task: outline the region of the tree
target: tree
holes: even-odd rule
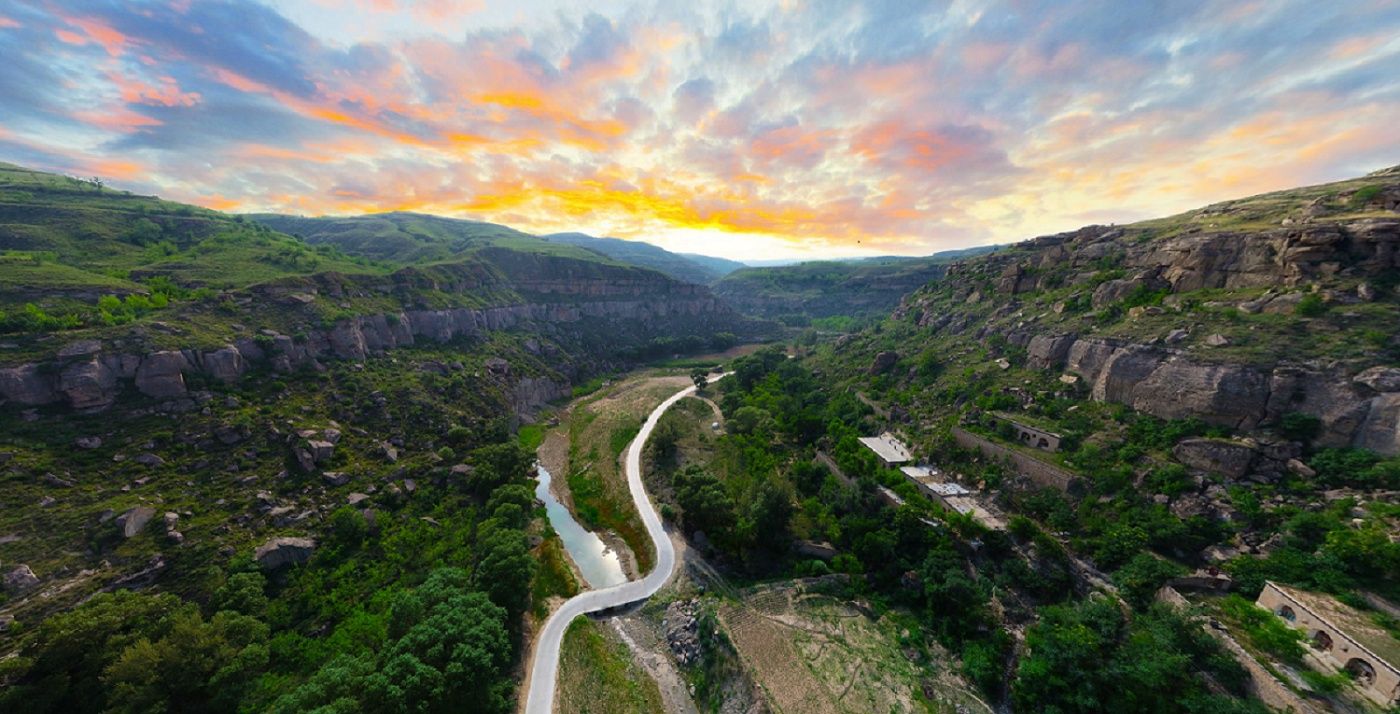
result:
[[[689,529],[703,531],[713,538],[721,537],[730,532],[736,521],[734,502],[722,484],[715,476],[692,467],[678,475],[676,481],[677,502],[683,510],[685,523]]]
[[[452,711],[509,712],[511,683],[507,671],[514,654],[505,624],[508,613],[481,593],[464,589],[465,573],[455,569],[439,570],[415,591],[398,597],[414,601],[409,607],[395,602],[394,610],[399,618],[396,628],[403,633],[384,650],[378,671],[366,677],[363,695],[370,710],[434,713]],[[353,675],[353,664],[345,668]]]
[[[266,667],[268,659],[268,626],[257,619],[231,611],[218,612],[207,623],[192,606],[173,616],[168,632],[158,639],[141,639],[126,648],[104,673],[103,680],[111,689],[108,712],[236,712],[246,686]]]
[[[107,708],[107,688],[101,681],[102,672],[132,643],[156,631],[166,619],[186,606],[173,594],[144,595],[126,591],[99,594],[80,607],[48,618],[40,624],[34,636],[20,652],[19,666],[29,665],[19,672],[11,664],[12,684],[0,690],[0,712],[97,712]]]
[[[529,551],[527,535],[522,531],[508,528],[501,528],[488,533],[480,544],[481,557],[475,573],[475,584],[490,596],[491,601],[517,616],[523,612],[529,601],[530,586],[537,564]]]
[[[691,371],[690,376],[695,386],[697,393],[704,391],[708,384],[708,372],[702,368],[697,368]]]
[[[222,586],[213,595],[210,604],[214,612],[228,610],[260,618],[267,611],[268,599],[265,593],[266,579],[260,572],[244,572],[230,575]]]

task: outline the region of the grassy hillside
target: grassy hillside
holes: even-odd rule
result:
[[[598,255],[551,244],[527,233],[497,224],[406,212],[395,212],[358,216],[332,217],[306,217],[271,214],[249,214],[248,218],[275,230],[293,235],[312,245],[334,247],[348,254],[403,265],[450,261],[485,247],[504,247],[535,252],[546,252],[588,259],[599,259]]]
[[[0,283],[0,300],[16,300],[14,293],[41,294],[119,289],[138,290],[136,283],[159,275],[189,286],[236,287],[292,275],[326,271],[380,273],[384,266],[345,255],[329,247],[319,249],[241,218],[191,206],[109,189],[87,181],[0,164],[0,253],[5,261],[7,278],[12,271],[17,279]]]

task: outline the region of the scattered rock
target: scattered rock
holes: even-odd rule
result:
[[[182,544],[185,539],[182,533],[176,530],[169,530],[166,534],[167,539],[174,544]]]
[[[327,486],[336,487],[342,486],[348,483],[350,479],[346,473],[342,472],[325,472],[322,477]]]
[[[1231,343],[1229,339],[1219,333],[1215,333],[1205,338],[1204,343],[1209,346],[1214,347],[1220,347],[1227,346]]]
[[[70,488],[77,484],[72,480],[59,477],[52,473],[45,473],[41,478],[41,482],[48,486],[60,488]]]
[[[698,661],[702,654],[701,643],[698,633],[698,600],[673,601],[667,608],[662,623],[666,641],[677,661],[684,666],[688,666]]]
[[[75,445],[79,448],[89,450],[100,448],[103,442],[101,438],[96,436],[90,436],[86,437],[80,437],[75,440]]]
[[[40,584],[40,580],[28,565],[20,564],[4,576],[4,590],[13,595],[21,594],[32,589]]]
[[[1174,345],[1183,342],[1190,334],[1188,330],[1182,329],[1173,329],[1164,339],[1165,344]]]
[[[356,506],[370,499],[370,496],[366,494],[357,492],[350,494],[347,498],[347,504],[351,506]]]
[[[1304,478],[1312,478],[1316,476],[1316,471],[1298,459],[1292,458],[1287,461],[1287,467],[1289,471]]]
[[[124,538],[133,538],[141,532],[155,515],[155,510],[149,507],[141,506],[130,509],[116,517],[116,524]]]
[[[380,455],[387,461],[391,463],[397,462],[399,458],[399,451],[395,446],[387,442],[381,442],[378,446]]]
[[[269,540],[255,550],[254,558],[261,567],[267,570],[276,570],[289,565],[301,564],[309,560],[315,549],[316,543],[314,539],[301,537],[280,537]]]
[[[882,351],[876,355],[867,372],[872,375],[877,375],[885,372],[894,367],[899,359],[899,353],[892,351]]]
[[[158,467],[165,464],[164,459],[152,453],[143,453],[131,459],[136,463],[149,467]]]
[[[312,459],[317,464],[324,463],[333,457],[335,449],[335,444],[329,441],[311,440],[306,443]]]

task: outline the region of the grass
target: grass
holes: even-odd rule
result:
[[[630,652],[625,645],[605,633],[601,625],[587,618],[576,618],[564,636],[560,652],[558,710],[562,714],[628,714],[663,711],[661,696],[654,679],[634,663]]]
[[[568,557],[560,540],[554,533],[549,532],[540,545],[537,554],[540,566],[532,583],[531,602],[531,612],[541,621],[548,616],[548,600],[554,597],[567,598],[576,594],[581,590],[568,561]]]
[[[520,446],[524,449],[531,452],[535,452],[543,442],[545,435],[545,426],[537,424],[531,424],[527,425],[522,425],[517,432],[517,436]]]

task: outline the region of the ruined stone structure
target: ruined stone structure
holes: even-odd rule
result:
[[[1001,413],[995,415],[1011,426],[1016,434],[1016,440],[1023,445],[1051,452],[1058,451],[1062,437],[1058,434],[1020,423]]]
[[[1326,595],[1304,591],[1268,582],[1257,600],[1258,605],[1271,611],[1294,628],[1305,631],[1310,648],[1307,660],[1315,668],[1327,671],[1346,671],[1354,680],[1359,690],[1378,705],[1389,706],[1400,702],[1400,642],[1376,625],[1365,615]]]
[[[951,432],[959,447],[979,450],[987,457],[1007,462],[1018,474],[1041,486],[1054,488],[1066,492],[1074,492],[1079,489],[1080,479],[1070,472],[1013,449],[994,443],[987,439],[955,426]]]

